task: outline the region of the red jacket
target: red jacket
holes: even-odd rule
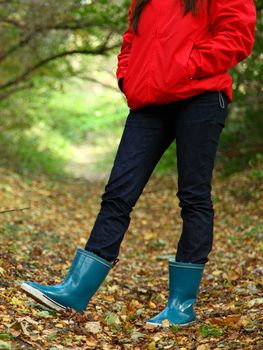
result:
[[[164,104],[196,95],[206,90],[221,91],[225,93],[230,104],[232,100],[232,79],[227,70],[246,58],[252,51],[254,43],[256,20],[256,8],[253,0],[205,0],[205,11],[195,18],[190,11],[184,18],[180,12],[180,0],[152,0],[147,3],[139,19],[138,34],[134,33],[130,26],[130,16],[136,0],[132,0],[128,14],[128,28],[123,34],[123,40],[119,54],[116,74],[119,88],[121,89],[120,78],[124,78],[123,83],[123,92],[126,97],[129,108],[133,109],[145,106],[149,104]]]

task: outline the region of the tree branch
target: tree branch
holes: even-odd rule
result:
[[[37,34],[35,33],[31,33],[25,37],[17,43],[12,46],[9,50],[1,54],[0,55],[0,61],[4,60],[5,58],[11,54],[25,45],[29,43],[29,41]]]
[[[19,91],[32,88],[33,87],[33,83],[31,82],[23,85],[16,85],[12,88],[8,90],[8,91],[1,95],[0,96],[0,101],[1,101],[7,98],[14,93],[18,91]],[[0,130],[1,132],[1,128]]]
[[[50,62],[63,57],[77,54],[92,55],[97,55],[102,54],[115,48],[120,46],[119,42],[109,47],[101,45],[98,48],[94,50],[82,49],[76,49],[62,52],[49,57],[41,61],[25,70],[24,72],[15,78],[9,81],[2,85],[0,85],[0,90],[3,90],[15,85],[26,79],[29,75],[38,69]],[[107,38],[112,34],[110,34],[105,38],[107,42]]]
[[[119,89],[111,85],[100,81],[94,78],[90,77],[78,76],[79,79],[80,77],[80,79],[92,82],[99,84],[104,87],[118,92],[119,90]]]
[[[68,30],[72,31],[82,29],[87,29],[95,24],[88,22],[84,22],[76,21],[69,24],[61,23],[54,25],[47,26],[42,28],[36,28],[33,30],[35,31],[28,34],[23,38],[6,51],[7,52],[0,53],[0,61],[2,61],[8,57],[10,55],[27,44],[38,34],[43,33],[47,31],[58,30]],[[102,29],[103,28],[100,24],[100,28]]]

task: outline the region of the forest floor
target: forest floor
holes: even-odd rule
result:
[[[263,322],[262,305],[263,248],[262,195],[262,183],[257,176],[257,170],[248,170],[223,180],[215,174],[213,181],[213,199],[215,212],[214,245],[204,272],[195,308],[198,316],[198,322],[188,327],[171,326],[164,328],[151,329],[145,326],[146,320],[164,308],[168,294],[168,256],[174,256],[182,223],[176,195],[177,185],[177,176],[151,177],[131,214],[132,219],[122,244],[117,265],[111,270],[98,292],[93,297],[84,313],[78,314],[71,311],[55,312],[37,303],[23,293],[19,288],[20,282],[32,280],[45,284],[59,283],[65,275],[71,263],[77,246],[84,246],[99,209],[101,195],[107,180],[70,179],[40,176],[25,177],[5,169],[0,169],[0,247],[0,349],[97,349],[101,350],[142,349],[195,349],[199,350],[220,349],[263,349],[262,326]]]

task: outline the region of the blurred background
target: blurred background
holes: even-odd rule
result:
[[[127,12],[130,1],[55,0],[28,0],[24,1],[8,0],[0,0],[0,150],[1,154],[0,166],[11,169],[22,174],[44,173],[57,176],[70,174],[77,177],[105,178],[110,170],[128,111],[125,98],[117,87],[115,72],[117,64],[117,56],[121,44],[122,34],[126,27]],[[233,101],[229,108],[229,117],[221,139],[215,171],[224,177],[249,167],[258,167],[255,176],[263,176],[258,164],[262,161],[262,140],[263,130],[262,107],[263,46],[262,35],[262,1],[256,1],[258,12],[256,40],[253,53],[245,60],[229,71],[233,79]],[[165,154],[155,170],[156,174],[175,171],[175,142]]]

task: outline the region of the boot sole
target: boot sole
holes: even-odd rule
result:
[[[167,328],[173,324],[170,324],[166,326],[162,324],[147,322],[146,323],[147,326],[151,325],[149,326],[160,327]],[[197,322],[196,321],[195,319],[194,321],[188,322],[190,323],[182,324],[177,324],[175,325],[180,326],[187,327],[185,326],[191,325]]]
[[[66,310],[66,307],[58,303],[44,295],[44,294],[37,289],[31,286],[26,283],[22,283],[20,286],[21,289],[28,295],[38,302],[53,309],[57,311],[62,311]]]

